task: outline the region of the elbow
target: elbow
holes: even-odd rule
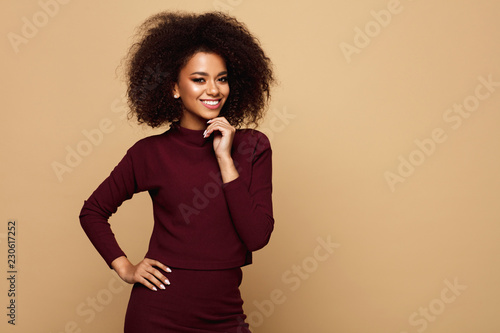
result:
[[[97,223],[107,222],[112,213],[111,213],[94,203],[89,200],[86,200],[80,212],[79,217],[80,224],[83,229],[86,230],[91,227]]]
[[[85,217],[80,216],[79,221],[80,219],[80,225],[84,231],[86,231],[88,227],[89,223]]]
[[[254,252],[261,249],[267,245],[269,241],[269,237],[268,239],[263,240],[259,242],[253,242],[252,244],[248,245],[247,246],[247,247],[250,252]]]
[[[86,211],[85,213],[86,207],[84,206],[80,212],[79,216],[79,220],[81,227],[85,230],[87,224],[86,215]]]
[[[92,227],[92,223],[91,219],[88,218],[88,216],[84,216],[80,215],[79,219],[80,221],[80,225],[83,230],[87,235]]]
[[[89,223],[89,218],[92,214],[92,209],[91,211],[89,201],[84,201],[84,204],[80,211],[79,215],[79,219],[81,227],[85,230]]]
[[[271,223],[263,232],[259,233],[259,237],[255,237],[250,240],[248,240],[245,244],[248,250],[252,252],[259,250],[266,246],[269,242],[273,229],[273,225]]]
[[[89,203],[90,202],[86,201],[83,206],[80,212],[79,217],[79,221],[82,228],[86,233],[92,226],[95,222],[101,218],[101,215],[98,214]]]

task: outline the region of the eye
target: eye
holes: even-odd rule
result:
[[[228,82],[228,77],[226,76],[222,77],[221,77],[217,80],[220,82]]]
[[[204,78],[193,78],[192,81],[196,83],[201,83],[205,82]]]

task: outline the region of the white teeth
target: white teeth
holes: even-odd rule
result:
[[[201,102],[203,102],[203,103],[213,106],[217,105],[219,102],[218,100],[214,101],[209,101],[205,100]]]

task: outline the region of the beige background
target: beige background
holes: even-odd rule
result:
[[[499,204],[500,182],[500,85],[485,85],[481,80],[500,82],[500,2],[492,0],[467,1],[393,0],[280,1],[248,0],[144,1],[50,0],[3,0],[0,4],[2,34],[1,91],[1,227],[0,331],[5,332],[121,332],[130,286],[121,284],[95,251],[79,226],[78,214],[84,200],[107,175],[132,143],[155,132],[124,119],[123,84],[116,71],[129,46],[135,27],[150,15],[162,10],[208,11],[220,6],[247,24],[260,40],[274,62],[281,85],[275,89],[271,109],[261,128],[271,138],[274,154],[274,200],[276,227],[269,246],[256,253],[254,265],[244,268],[242,291],[250,323],[255,333],[296,332],[386,333],[441,332],[500,332]],[[148,194],[139,194],[121,208],[111,221],[121,245],[133,261],[142,259],[153,223]],[[17,326],[7,325],[7,220],[17,219],[18,279]],[[79,160],[75,157],[67,163],[68,148],[86,153]],[[53,168],[54,162],[67,168],[58,178]],[[449,108],[465,103],[470,111],[456,112]],[[328,253],[321,245],[321,241],[333,243]],[[90,143],[83,133],[94,133],[94,143]],[[37,30],[26,28],[35,21]],[[9,39],[23,40],[19,45]]]

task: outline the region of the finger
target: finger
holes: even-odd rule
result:
[[[160,268],[168,273],[171,273],[171,269],[167,266],[160,262],[156,260],[153,260],[153,266],[159,267]]]
[[[166,289],[166,288],[162,281],[157,278],[153,273],[148,272],[144,272],[141,277],[145,279],[154,286],[160,289]]]
[[[170,285],[170,283],[169,279],[164,276],[159,270],[155,269],[155,267],[157,267],[170,274],[171,270],[171,269],[162,263],[156,260],[150,259],[148,259],[147,262],[151,266],[146,269],[146,272],[153,275],[154,277],[163,283]]]
[[[155,269],[151,274],[155,277],[154,278],[158,281],[163,284],[164,282],[166,285],[170,285],[170,283],[169,279],[164,276],[160,271]],[[159,287],[163,289],[165,289],[160,286]]]
[[[144,265],[144,269],[146,269],[150,272],[153,271],[148,268],[160,267],[158,268],[160,268],[167,272],[171,272],[170,268],[169,268],[165,265],[162,263],[158,261],[153,259],[146,258],[140,263]]]
[[[208,126],[204,133],[204,137],[211,135],[214,131],[218,131],[222,133],[220,134],[229,134],[234,131],[234,129],[231,125],[219,122],[214,122]]]
[[[168,285],[170,285],[170,280],[165,277],[159,270],[153,267],[152,267],[146,271],[157,280],[161,282],[159,283],[165,283]],[[159,262],[154,266],[156,266],[166,271],[170,270],[171,269]],[[161,265],[162,267],[159,266]]]
[[[141,277],[137,282],[141,283],[142,284],[149,289],[153,291],[157,291],[158,290],[155,285],[153,285],[150,281],[143,277]]]
[[[215,125],[219,125],[224,126],[228,128],[229,128],[233,127],[229,123],[225,118],[221,119],[214,119],[214,120],[210,122],[208,126]]]
[[[232,128],[231,124],[223,117],[218,117],[220,118],[214,118],[209,120],[207,123],[208,124],[207,129],[210,129],[214,127],[215,126],[222,126],[226,128]]]

